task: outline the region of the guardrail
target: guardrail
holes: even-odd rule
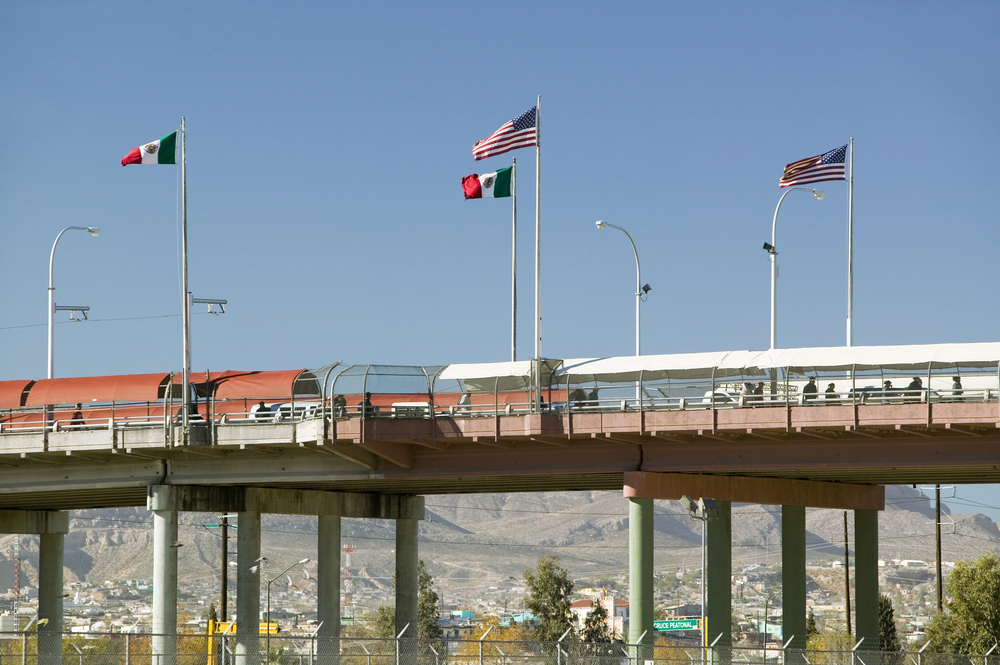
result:
[[[865,390],[824,393],[782,393],[761,395],[720,393],[698,397],[658,397],[654,396],[601,398],[552,403],[542,402],[541,412],[557,414],[632,413],[639,412],[811,407],[962,403],[989,403],[998,401],[1000,391],[989,389],[950,391],[900,389],[887,391]],[[530,402],[521,402],[433,405],[428,401],[415,400],[383,406],[320,407],[319,402],[276,403],[267,411],[227,411],[220,413],[214,408],[207,415],[196,414],[191,421],[196,428],[201,423],[210,422],[216,427],[300,423],[321,418],[352,419],[388,419],[471,418],[524,415],[534,412]],[[167,429],[171,423],[180,424],[177,416],[162,417],[162,405],[154,405],[161,415],[116,415],[139,409],[155,410],[145,404],[126,404],[93,408],[85,417],[76,417],[39,407],[0,412],[0,434],[32,434],[160,428]]]

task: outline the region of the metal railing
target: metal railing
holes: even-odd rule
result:
[[[928,653],[914,650],[894,652],[855,650],[784,649],[780,643],[759,647],[701,647],[675,643],[659,638],[655,644],[632,645],[621,642],[588,643],[575,640],[552,642],[446,639],[430,640],[359,638],[319,638],[309,634],[283,634],[250,638],[218,635],[184,634],[169,637],[177,645],[173,653],[153,655],[153,636],[146,634],[65,634],[60,655],[39,655],[35,633],[0,633],[0,662],[11,665],[232,665],[739,665],[1000,665],[1000,655],[990,653],[975,655]]]

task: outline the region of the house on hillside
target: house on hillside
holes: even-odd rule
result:
[[[581,630],[587,617],[591,611],[594,602],[603,603],[609,617],[609,625],[613,634],[620,637],[626,634],[629,618],[628,602],[612,597],[605,597],[601,598],[586,599],[575,601],[571,606],[571,612],[573,613],[576,630]]]

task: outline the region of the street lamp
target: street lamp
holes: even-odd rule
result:
[[[619,226],[601,221],[597,221],[596,224],[597,229],[602,230],[606,227],[614,228],[623,232],[628,238],[632,246],[635,256],[637,273],[636,300],[636,312],[635,316],[636,320],[635,333],[635,356],[641,355],[640,316],[640,305],[643,295],[647,294],[650,289],[649,284],[642,286],[641,281],[640,263],[635,243],[631,236],[626,229]]]
[[[96,237],[101,231],[95,227],[88,227],[70,226],[63,229],[57,236],[52,246],[49,265],[48,306],[48,347],[47,378],[52,379],[54,375],[54,315],[56,311],[81,311],[85,319],[90,307],[80,306],[65,306],[57,308],[54,302],[53,267],[55,250],[60,239],[65,232],[71,230],[85,231]]]
[[[267,587],[266,604],[266,620],[267,632],[265,652],[268,659],[270,656],[269,645],[271,632],[270,601],[270,591],[272,582],[279,578],[296,566],[310,562],[310,558],[304,558],[290,566],[270,579],[266,583]]]
[[[705,620],[706,612],[706,590],[705,586],[706,572],[706,525],[708,520],[717,516],[719,512],[718,504],[714,498],[701,498],[696,501],[684,494],[680,500],[682,507],[689,512],[689,517],[702,521],[702,562],[701,585],[701,627],[703,647],[707,646],[707,640]]]
[[[823,191],[806,188],[790,188],[782,194],[776,207],[772,224],[772,238],[770,243],[764,243],[763,248],[769,254],[771,266],[771,316],[770,349],[774,350],[777,346],[777,316],[776,291],[778,271],[777,265],[776,236],[776,223],[781,205],[785,197],[792,191],[804,191],[811,192],[820,201],[826,196]]]
[[[764,607],[763,641],[763,652],[766,659],[766,651],[768,619],[768,609],[771,602],[773,600],[780,595],[780,591],[776,591],[765,597],[763,593],[762,593],[752,586],[748,586],[744,581],[737,582],[744,588],[748,588],[750,589],[763,598],[765,598]]]

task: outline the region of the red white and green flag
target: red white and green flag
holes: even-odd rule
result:
[[[177,163],[175,158],[177,133],[176,131],[160,139],[133,149],[121,160],[122,166],[133,164],[168,164],[172,165]]]
[[[507,167],[494,172],[481,175],[473,174],[462,178],[462,185],[466,199],[495,198],[512,197],[512,167]]]

